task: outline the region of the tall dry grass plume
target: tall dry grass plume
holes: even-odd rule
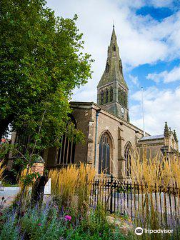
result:
[[[152,156],[151,150],[146,148],[144,148],[140,153],[140,149],[136,149],[131,152],[131,173],[132,181],[136,182],[140,184],[146,184],[148,187],[153,186],[156,184],[157,187],[161,185],[165,188],[169,186],[173,186],[173,184],[176,184],[179,189],[180,185],[180,159],[178,155],[169,156],[167,157],[162,155],[162,153],[160,152],[154,156]]]
[[[1,161],[0,162],[0,181],[4,180],[3,179],[4,172],[6,168],[4,164],[4,160],[3,160]]]
[[[85,165],[81,163],[79,167],[72,165],[68,166],[67,168],[57,169],[50,170],[49,174],[49,178],[51,178],[52,186],[52,194],[58,198],[63,206],[69,206],[73,204],[77,204],[79,209],[81,206],[82,208],[82,204],[86,202],[89,196],[91,188],[91,184],[95,176],[95,169],[89,165]]]

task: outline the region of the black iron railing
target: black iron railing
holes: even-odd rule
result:
[[[144,221],[151,217],[155,219],[163,225],[174,226],[179,226],[180,210],[180,190],[177,186],[177,184],[174,184],[165,188],[164,186],[157,186],[157,183],[153,186],[149,186],[141,184],[126,182],[121,182],[111,176],[110,178],[106,179],[99,179],[95,180],[90,184],[92,185],[90,195],[90,205],[95,206],[100,202],[105,208],[105,209],[111,213],[118,213],[122,215],[127,215],[133,219],[138,219]]]

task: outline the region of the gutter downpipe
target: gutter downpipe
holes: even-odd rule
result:
[[[96,123],[95,138],[95,155],[94,166],[96,170],[96,164],[97,158],[96,154],[97,152],[97,140],[98,126],[98,117],[101,110],[101,109],[100,107],[97,111],[96,109]]]

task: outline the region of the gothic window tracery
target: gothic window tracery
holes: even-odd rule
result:
[[[109,96],[108,92],[109,93],[107,88],[106,91],[106,103],[108,103],[108,94]]]
[[[123,107],[127,108],[127,93],[123,91],[123,90],[119,88],[118,91],[118,98],[119,102]]]
[[[104,93],[102,89],[101,94],[101,104],[105,103],[104,102]]]
[[[98,173],[101,174],[101,173],[110,174],[110,161],[111,147],[112,145],[111,140],[108,134],[109,133],[104,133],[101,138],[100,140],[99,147],[99,164]]]
[[[125,97],[126,94],[123,92],[122,91],[123,101],[123,105],[125,108],[125,99],[126,95]]]
[[[110,91],[110,102],[114,101],[113,100],[113,88],[111,86]]]
[[[127,98],[127,94],[125,92],[125,106],[127,109],[127,103],[128,99]]]
[[[128,142],[125,147],[124,155],[125,161],[125,166],[126,176],[130,176],[131,174],[131,156],[132,146],[130,142]]]
[[[74,163],[75,151],[75,144],[73,140],[73,135],[70,140],[70,138],[69,138],[64,134],[61,139],[61,146],[58,151],[57,160],[57,164],[63,166],[67,166],[68,164],[72,164]],[[76,128],[76,123],[74,118],[71,114],[70,116],[70,122],[69,120],[68,126],[72,125],[71,124]]]
[[[121,89],[118,89],[118,99],[119,103],[123,102],[121,100],[122,95],[121,94]]]

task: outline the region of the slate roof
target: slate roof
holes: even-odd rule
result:
[[[152,136],[147,136],[140,139],[139,141],[146,141],[150,140],[163,139],[164,137],[164,135],[154,135]]]

